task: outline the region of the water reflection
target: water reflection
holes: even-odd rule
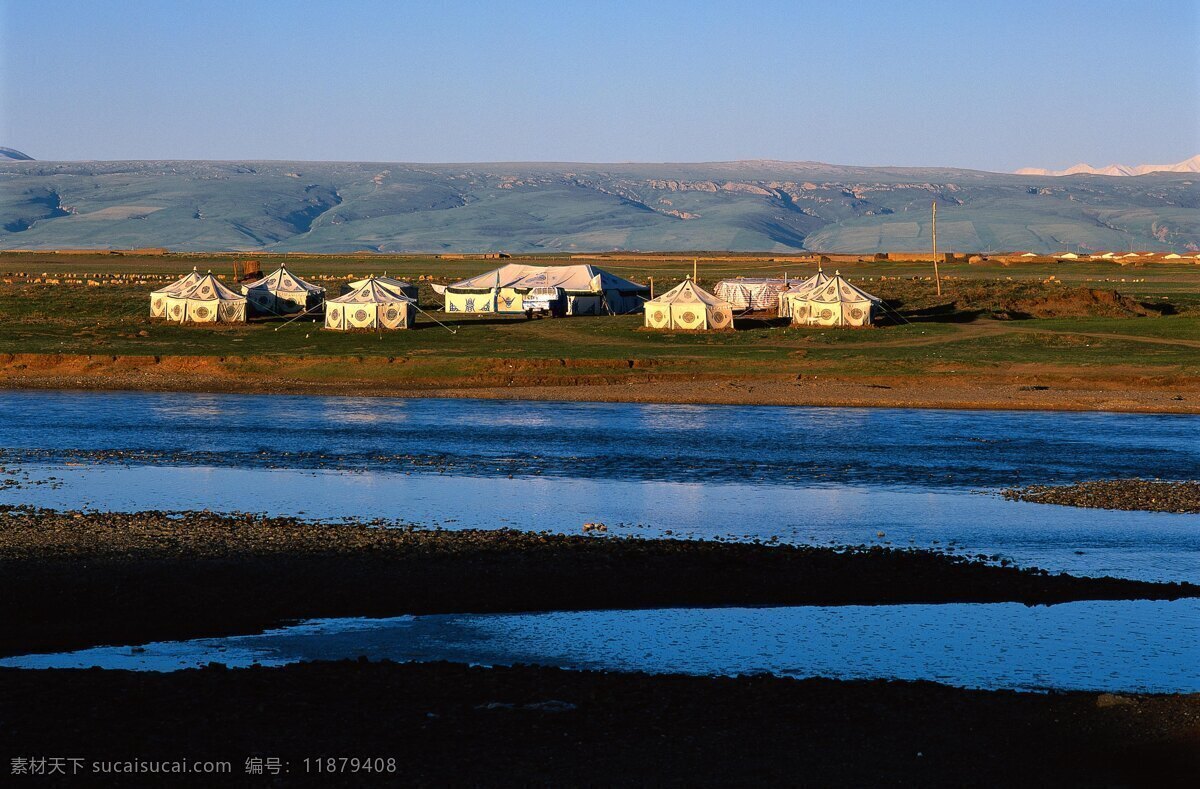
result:
[[[149,644],[142,648],[116,647],[0,660],[0,665],[30,668],[92,667],[166,671],[218,662],[233,666],[278,665],[304,660],[366,657],[401,661],[446,660],[492,665],[527,663],[575,668],[722,675],[763,672],[798,677],[926,679],[965,687],[1029,690],[1056,689],[1158,692],[1200,692],[1200,600],[1171,602],[1143,601],[1073,603],[1049,607],[997,604],[698,609],[408,617],[379,620],[318,620],[256,636]]]

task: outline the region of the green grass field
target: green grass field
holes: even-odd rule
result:
[[[640,359],[677,372],[757,374],[806,368],[839,375],[897,375],[1000,370],[1021,364],[1094,371],[1117,369],[1186,376],[1200,375],[1200,267],[1160,265],[1131,270],[1112,264],[943,266],[945,296],[935,294],[928,264],[875,263],[845,266],[842,274],[894,305],[913,322],[861,330],[789,328],[777,321],[739,320],[737,332],[694,334],[644,331],[641,316],[525,320],[521,317],[448,316],[438,311],[438,299],[426,283],[421,287],[422,314],[415,330],[378,333],[330,333],[311,321],[257,320],[242,326],[177,326],[148,318],[149,291],[159,284],[85,286],[32,284],[18,279],[0,286],[0,353],[271,357],[332,357],[345,356],[421,358],[422,375],[451,379],[504,366],[500,360],[577,360],[576,365],[555,370],[619,369],[612,362]],[[2,254],[0,271],[25,273],[28,277],[144,273],[177,274],[196,266],[229,276],[233,256],[132,257],[30,254]],[[1006,292],[1053,295],[1078,285],[1119,292],[1174,313],[1151,317],[1071,316],[998,321],[993,315]],[[444,282],[496,267],[497,261],[402,257],[378,259],[287,256],[288,267],[302,276],[347,276],[383,272],[406,278],[433,276]],[[652,276],[660,293],[691,272],[690,260],[627,260],[593,261],[616,273],[643,282]],[[814,267],[770,262],[703,258],[699,264],[701,284],[737,274],[807,276]],[[278,258],[262,258],[264,272],[273,269]],[[431,317],[446,323],[455,333],[434,323]],[[1051,275],[1064,284],[1045,283]]]

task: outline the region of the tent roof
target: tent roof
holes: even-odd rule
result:
[[[192,271],[179,279],[153,292],[161,294],[174,295],[181,293],[189,288],[201,279],[202,275],[198,271],[195,266]]]
[[[392,289],[375,277],[371,277],[364,281],[362,285],[339,297],[326,300],[331,303],[347,304],[413,302],[411,298],[398,291]]]
[[[840,272],[835,272],[834,276],[822,287],[815,289],[807,295],[808,299],[820,303],[840,303],[866,301],[880,302],[879,298],[864,291],[853,285],[840,275]]]
[[[245,301],[245,297],[233,291],[220,282],[213,273],[209,272],[200,277],[192,286],[177,294],[179,298],[203,300],[209,300],[218,299],[224,301]]]
[[[349,285],[352,289],[359,287],[371,280],[373,280],[391,289],[409,288],[415,287],[412,283],[384,275],[380,275],[351,281]]]
[[[732,309],[732,305],[725,301],[702,289],[689,278],[674,288],[647,302],[647,304],[703,304],[713,307],[719,307],[723,306]]]
[[[569,291],[597,292],[593,287],[593,281],[599,276],[599,290],[643,291],[646,287],[588,264],[553,266],[536,266],[514,263],[510,263],[498,269],[457,282],[447,287],[456,290],[480,289],[485,290],[498,286],[519,289],[542,287],[558,287]]]
[[[310,284],[287,270],[285,265],[281,264],[277,270],[261,279],[245,285],[245,289],[263,289],[271,291],[318,293],[324,292],[324,288]]]
[[[786,294],[802,295],[829,282],[832,279],[819,268],[818,271],[810,277],[798,283],[787,290]]]

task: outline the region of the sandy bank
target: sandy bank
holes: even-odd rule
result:
[[[914,408],[1051,410],[1175,413],[1200,413],[1200,379],[1174,375],[1128,375],[1113,370],[1069,369],[1033,364],[991,372],[940,371],[926,374],[886,374],[841,376],[816,372],[796,374],[674,372],[649,360],[515,360],[511,367],[493,362],[484,373],[473,371],[459,375],[447,372],[445,360],[430,357],[134,356],[27,354],[0,354],[0,388],[128,390],[510,399],[573,401]]]

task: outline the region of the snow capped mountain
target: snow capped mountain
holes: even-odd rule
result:
[[[1141,165],[1133,166],[1114,164],[1101,168],[1093,167],[1085,163],[1081,163],[1064,170],[1050,170],[1039,168],[1022,168],[1015,172],[1019,175],[1059,176],[1082,174],[1121,176],[1135,176],[1158,172],[1200,173],[1200,154],[1189,159],[1175,164],[1159,165]]]

